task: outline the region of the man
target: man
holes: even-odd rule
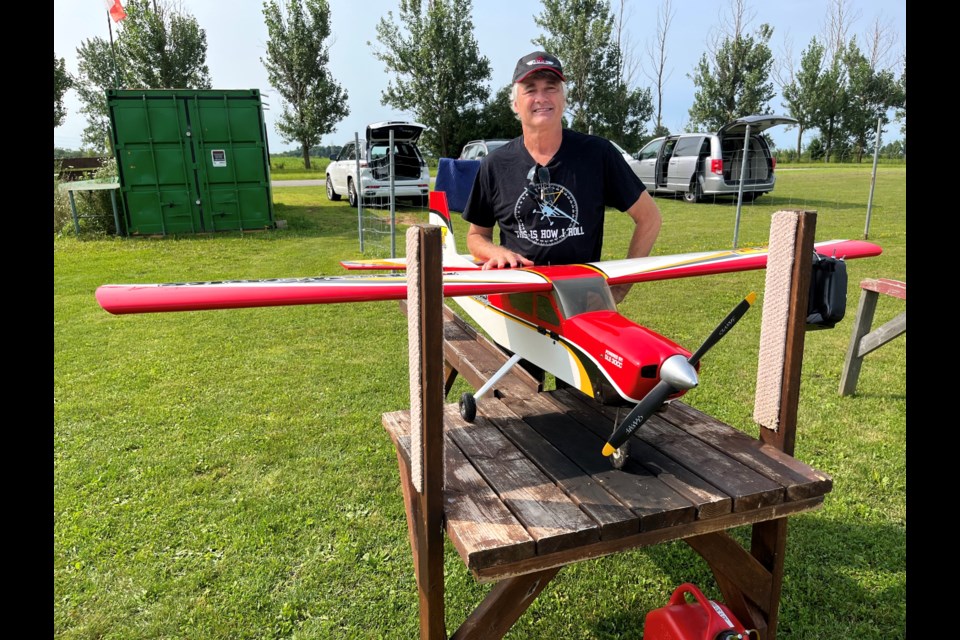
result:
[[[657,205],[620,154],[606,139],[562,128],[562,118],[566,104],[566,85],[560,60],[549,54],[539,50],[521,58],[515,68],[510,104],[521,122],[522,135],[483,158],[462,216],[470,224],[466,245],[472,255],[483,262],[484,269],[552,264],[570,264],[597,261],[601,256],[605,207],[626,211],[636,223],[626,257],[649,256],[662,222]],[[611,289],[617,304],[624,298],[631,285],[622,285]],[[500,227],[500,245],[493,243],[493,225]]]

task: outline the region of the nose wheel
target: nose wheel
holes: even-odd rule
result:
[[[627,441],[613,452],[609,457],[611,463],[614,469],[621,470],[625,465],[628,459],[630,451],[630,442]]]
[[[466,392],[460,396],[459,405],[460,415],[466,422],[471,423],[475,420],[477,408],[475,397],[473,394]]]

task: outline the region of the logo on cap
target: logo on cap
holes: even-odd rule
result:
[[[551,71],[559,76],[561,80],[565,80],[560,61],[553,56],[545,52],[537,51],[523,57],[519,60],[515,69],[513,83],[519,82],[529,75],[529,74],[542,69]]]

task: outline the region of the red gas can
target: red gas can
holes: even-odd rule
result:
[[[676,589],[670,599],[668,606],[651,611],[647,614],[644,625],[643,640],[745,640],[758,638],[756,631],[747,631],[726,606],[706,598],[694,584],[684,583]],[[686,594],[691,594],[697,600],[693,603],[687,602]]]

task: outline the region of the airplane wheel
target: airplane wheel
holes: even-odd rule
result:
[[[617,449],[610,456],[611,463],[614,468],[619,470],[624,467],[629,456],[630,448],[630,442],[627,441]]]
[[[459,403],[460,415],[465,421],[471,423],[475,420],[476,414],[476,402],[474,396],[471,394],[466,392],[461,395]]]

